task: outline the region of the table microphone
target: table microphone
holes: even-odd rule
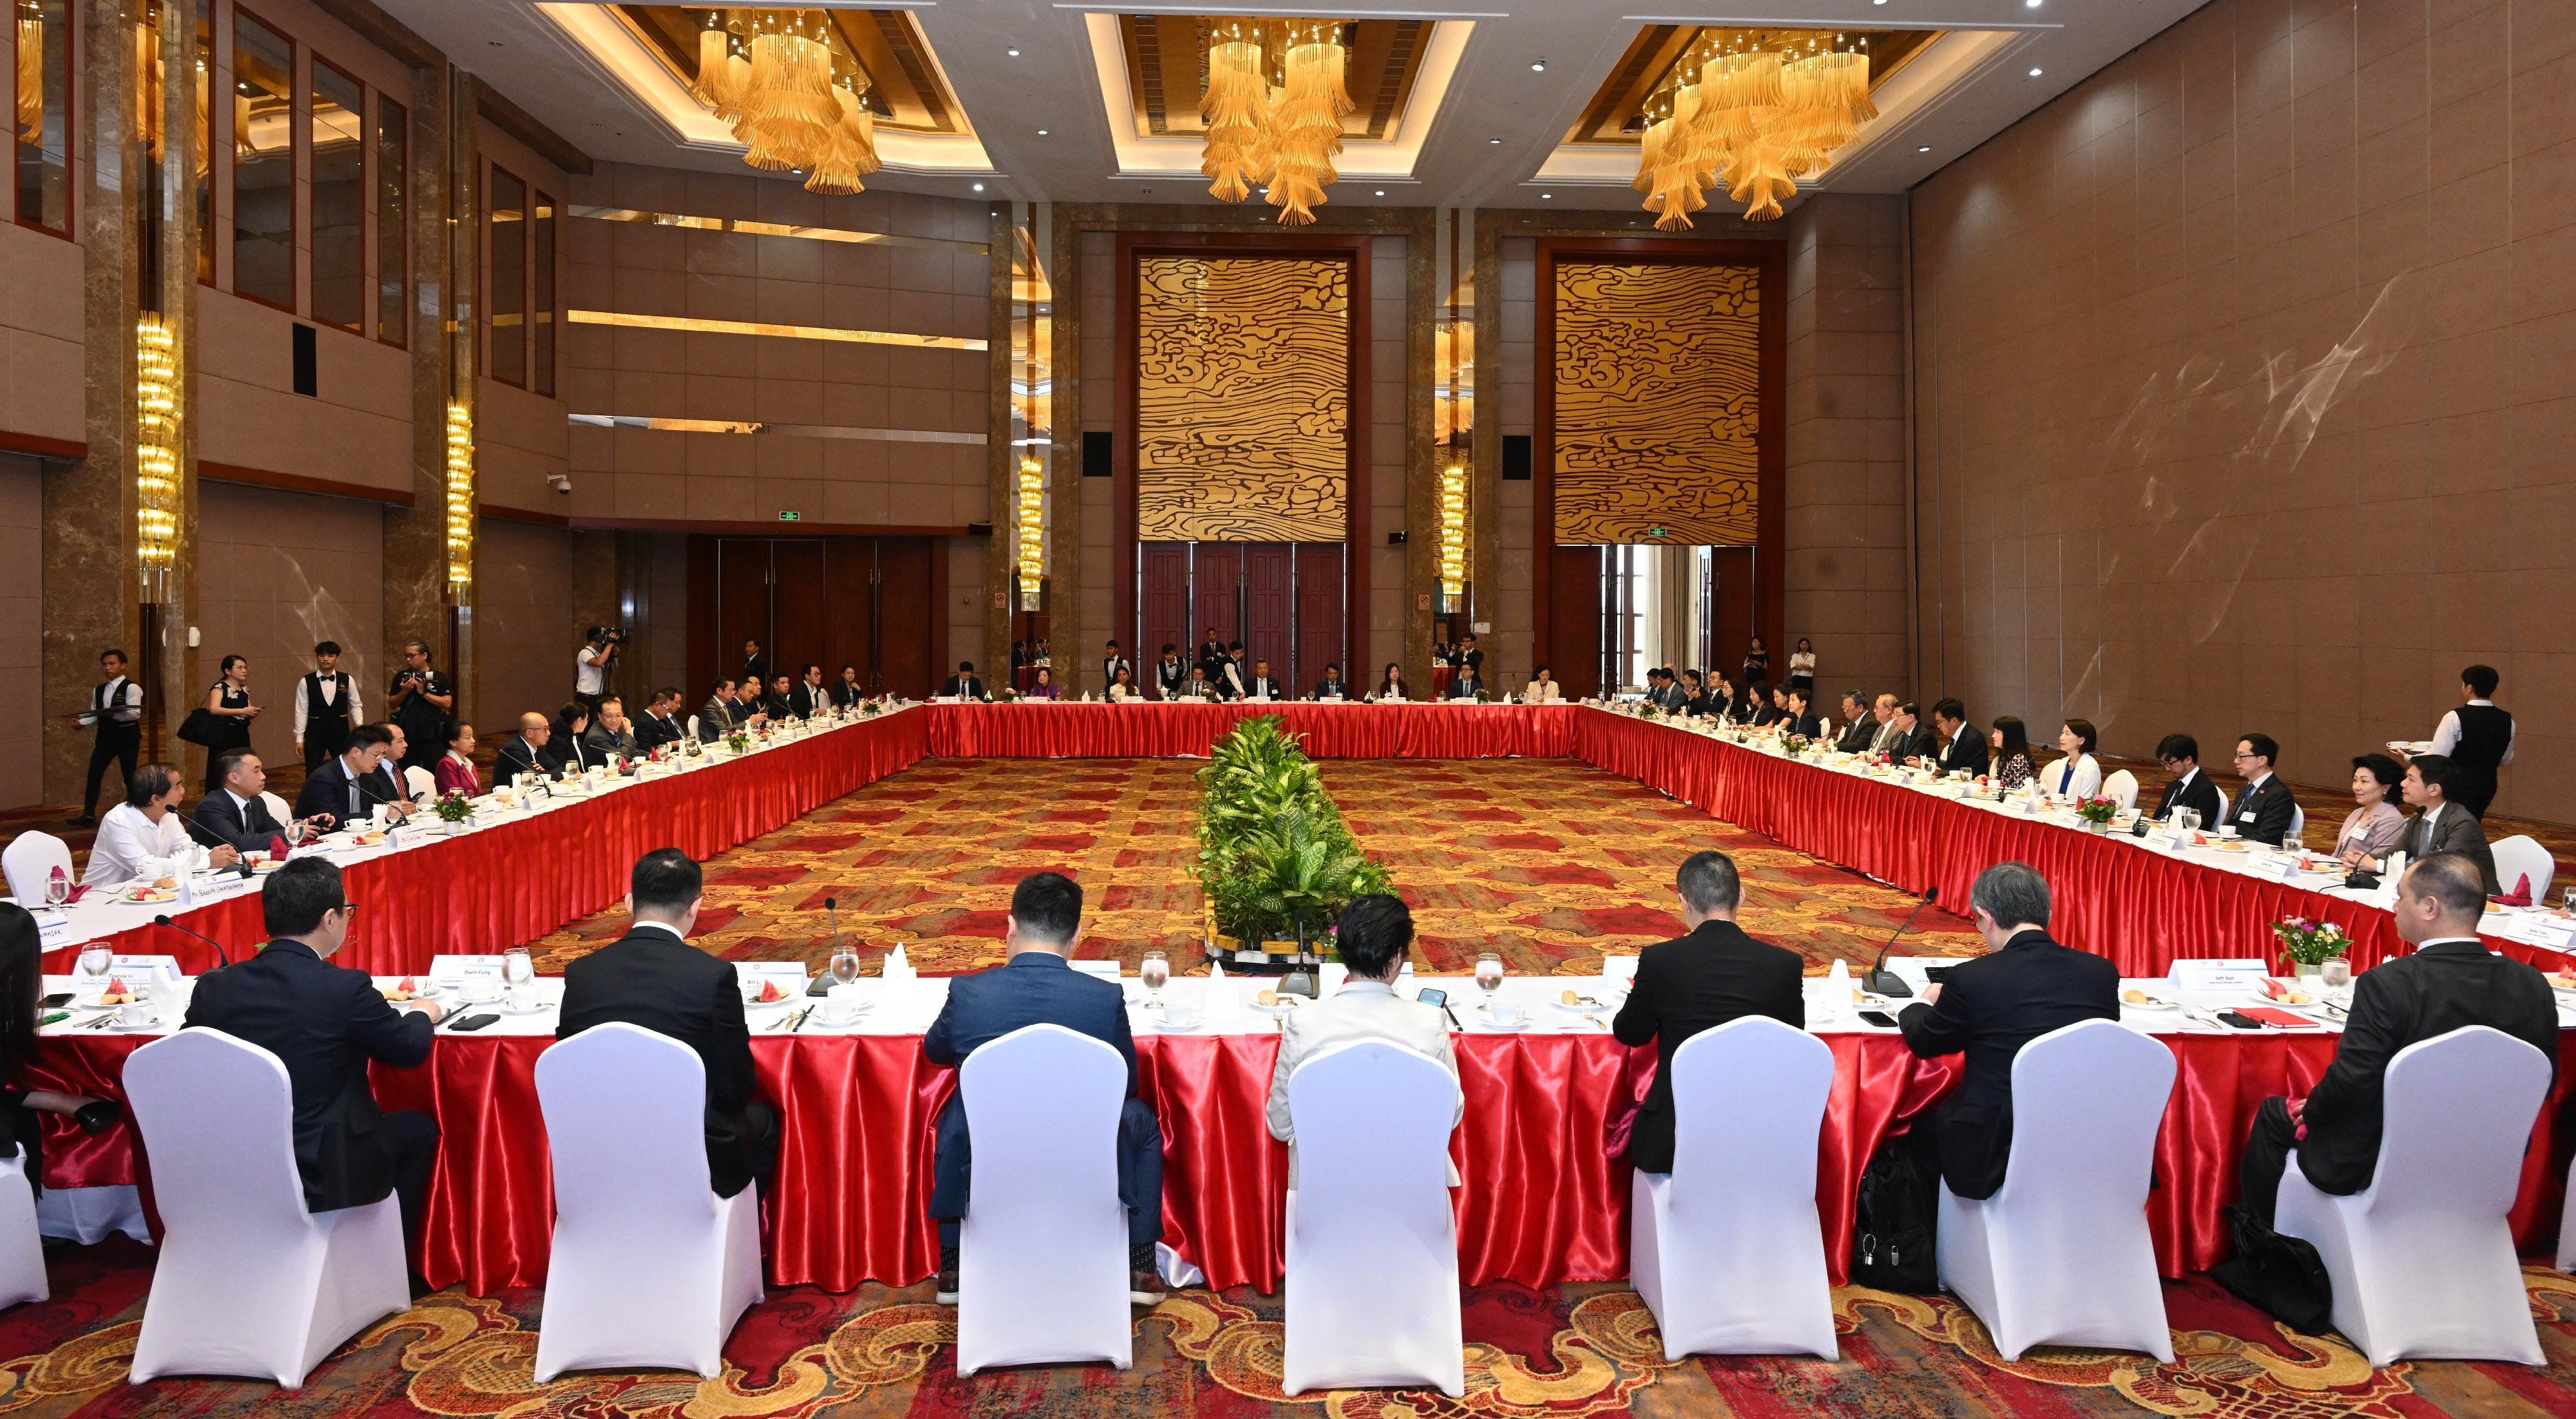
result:
[[[827,921],[831,939],[833,956],[839,954],[840,944],[837,927],[836,908],[836,897],[826,897],[823,903],[827,913]],[[815,977],[808,988],[808,995],[827,996],[834,981],[827,960],[826,969]]]
[[[232,963],[223,944],[211,937],[180,924],[167,914],[160,914],[153,918],[153,924],[179,931],[214,947],[222,965],[228,966]]]
[[[1882,946],[1875,964],[1862,978],[1863,988],[1879,995],[1891,997],[1910,997],[1914,992],[1898,975],[1885,969],[1886,958],[1895,941],[1910,927],[1923,908],[1933,902],[1937,895],[1937,888],[1927,888],[1914,909]]]

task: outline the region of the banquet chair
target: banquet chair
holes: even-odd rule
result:
[[[2164,1043],[2110,1020],[2092,1019],[2051,1031],[2025,1045],[2011,1063],[2012,1132],[2004,1183],[1989,1199],[1965,1200],[1941,1186],[1935,1239],[1940,1280],[1986,1324],[2001,1360],[2013,1362],[2032,1346],[2046,1344],[2143,1351],[2166,1363],[2175,1356],[2144,1207],[2153,1172],[2154,1146],[2176,1075],[2176,1059]]]
[[[2101,795],[2114,799],[2123,811],[2135,808],[2139,789],[2138,781],[2132,772],[2123,769],[2114,772],[2104,779],[2099,791]]]
[[[2563,1204],[2557,1252],[2554,1262],[2555,1268],[2562,1272],[2576,1273],[2576,1159],[2571,1159],[2567,1189]]]
[[[686,725],[686,735],[689,740],[695,741],[698,736],[701,720],[699,716],[693,714],[688,717]]]
[[[1454,1399],[1464,1395],[1464,1354],[1459,1269],[1448,1179],[1448,1142],[1461,1097],[1458,1083],[1437,1060],[1384,1040],[1356,1040],[1326,1049],[1300,1064],[1287,1081],[1295,1139],[1297,1184],[1287,1195],[1282,1391],[1291,1398],[1312,1389],[1432,1385]]]
[[[2538,905],[2548,890],[2555,875],[2555,861],[2549,850],[2529,835],[2515,835],[2495,842],[2491,847],[2497,880],[2502,891],[2510,895],[2527,875],[2530,902]]]
[[[24,906],[34,907],[44,905],[51,869],[60,868],[67,883],[75,881],[70,850],[60,838],[39,830],[20,832],[0,854],[0,875],[5,877],[11,896]]]
[[[1632,1179],[1631,1252],[1634,1285],[1654,1316],[1668,1362],[1693,1354],[1804,1353],[1838,1359],[1830,1285],[1815,1191],[1819,1136],[1835,1074],[1833,1052],[1820,1038],[1767,1017],[1747,1016],[1694,1036],[1674,1052],[1672,1080],[1676,1143],[1673,1170],[1667,1176],[1636,1170]]]
[[[33,1194],[26,1181],[27,1154],[22,1149],[18,1155],[0,1162],[0,1307],[49,1299],[49,1285]]]
[[[2306,823],[2305,809],[2294,801],[2293,806],[2293,815],[2288,832],[2288,837],[2295,838],[2303,836]]]
[[[2224,789],[2212,785],[2218,801],[2218,813],[2215,822],[2204,822],[2201,826],[2202,830],[2216,837],[2217,829],[2228,822],[2231,809],[2231,799]]]
[[[970,1198],[960,1237],[956,1371],[962,1376],[995,1366],[1104,1360],[1123,1371],[1132,1365],[1127,1213],[1118,1192],[1115,1146],[1127,1087],[1127,1065],[1110,1045],[1055,1024],[1023,1027],[975,1049],[957,1070],[971,1144]]]
[[[409,1298],[399,1201],[394,1195],[364,1206],[314,1213],[307,1210],[293,1144],[291,1091],[287,1070],[273,1053],[219,1031],[194,1027],[143,1046],[127,1059],[122,1077],[129,1106],[151,1161],[155,1200],[165,1230],[128,1378],[134,1385],[172,1374],[265,1376],[296,1389],[320,1360],[375,1320],[407,1309]]]
[[[705,1070],[689,1046],[636,1025],[611,1022],[550,1046],[539,1057],[533,1073],[551,1152],[555,1215],[534,1373],[543,1385],[567,1370],[676,1368],[712,1379],[722,1372],[724,1343],[744,1312],[763,1298],[758,1195],[750,1186],[725,1199],[711,1191],[704,1136]]]
[[[2315,1245],[2331,1282],[2334,1325],[2378,1368],[2400,1358],[2499,1360],[2544,1364],[2508,1221],[2531,1131],[2550,1081],[2551,1063],[2533,1046],[2487,1026],[2468,1026],[2398,1050],[2385,1070],[2383,1137],[2371,1185],[2350,1197],[2324,1194],[2306,1179],[2294,1150],[2280,1183],[2275,1228]]]
[[[435,776],[428,770],[416,765],[407,767],[402,770],[405,794],[416,802],[426,798],[436,798]]]
[[[293,821],[292,808],[288,801],[276,793],[265,790],[259,795],[273,820],[280,825],[291,825]]]

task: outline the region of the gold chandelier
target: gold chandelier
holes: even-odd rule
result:
[[[1354,110],[1344,82],[1347,58],[1339,20],[1228,20],[1217,22],[1208,46],[1207,80],[1201,111],[1205,126],[1202,172],[1211,180],[1210,195],[1229,202],[1244,201],[1258,184],[1284,225],[1313,222],[1311,207],[1326,201],[1325,189],[1339,179],[1332,160],[1342,151],[1343,118]]]
[[[807,191],[843,196],[864,191],[863,177],[882,168],[874,140],[874,114],[862,103],[870,85],[854,60],[846,60],[831,46],[828,16],[801,11],[713,10],[701,35],[698,74],[690,92],[732,126],[735,139],[747,146],[746,163],[762,170],[808,172]]]
[[[1865,38],[1846,47],[1843,35],[1798,37],[1778,32],[1708,32],[1698,39],[1647,99],[1639,172],[1633,183],[1662,230],[1690,229],[1689,214],[1707,206],[1702,190],[1721,185],[1730,200],[1746,204],[1745,218],[1764,221],[1781,215],[1780,199],[1794,194],[1799,175],[1824,171],[1834,150],[1851,141],[1860,126],[1879,116],[1869,97],[1870,67]]]

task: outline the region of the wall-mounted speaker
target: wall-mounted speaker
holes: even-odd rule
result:
[[[1532,476],[1532,438],[1527,435],[1505,434],[1502,440],[1502,463],[1501,480],[1506,481],[1530,481]]]
[[[1088,478],[1107,478],[1113,476],[1113,455],[1112,434],[1106,431],[1088,432],[1082,434],[1082,476]]]
[[[305,396],[318,397],[318,360],[316,327],[297,323],[291,325],[292,388],[294,393]]]

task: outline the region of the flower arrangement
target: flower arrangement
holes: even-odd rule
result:
[[[452,824],[470,821],[476,813],[472,802],[462,790],[451,790],[436,799],[432,805],[432,811],[441,821]]]
[[[738,756],[748,752],[751,745],[751,737],[746,733],[737,731],[728,735],[725,741],[730,753]]]
[[[1813,741],[1804,735],[1784,732],[1779,739],[1780,746],[1786,755],[1793,758],[1798,757],[1812,747]]]
[[[2118,800],[2106,796],[2078,797],[2072,806],[2079,819],[2097,830],[2110,824],[2119,809]]]
[[[998,703],[1010,703],[1015,701],[1019,698],[1019,694],[1014,688],[1006,686],[998,690],[995,698]]]
[[[859,707],[859,716],[863,719],[875,717],[880,711],[880,705],[875,699],[863,700]]]
[[[2352,943],[2342,927],[2329,923],[2321,923],[2295,916],[2273,923],[2272,930],[2287,959],[2301,966],[2316,966],[2326,960],[2344,955]]]
[[[1481,687],[1475,693],[1475,702],[1479,704],[1488,704],[1492,702],[1491,692]]]

